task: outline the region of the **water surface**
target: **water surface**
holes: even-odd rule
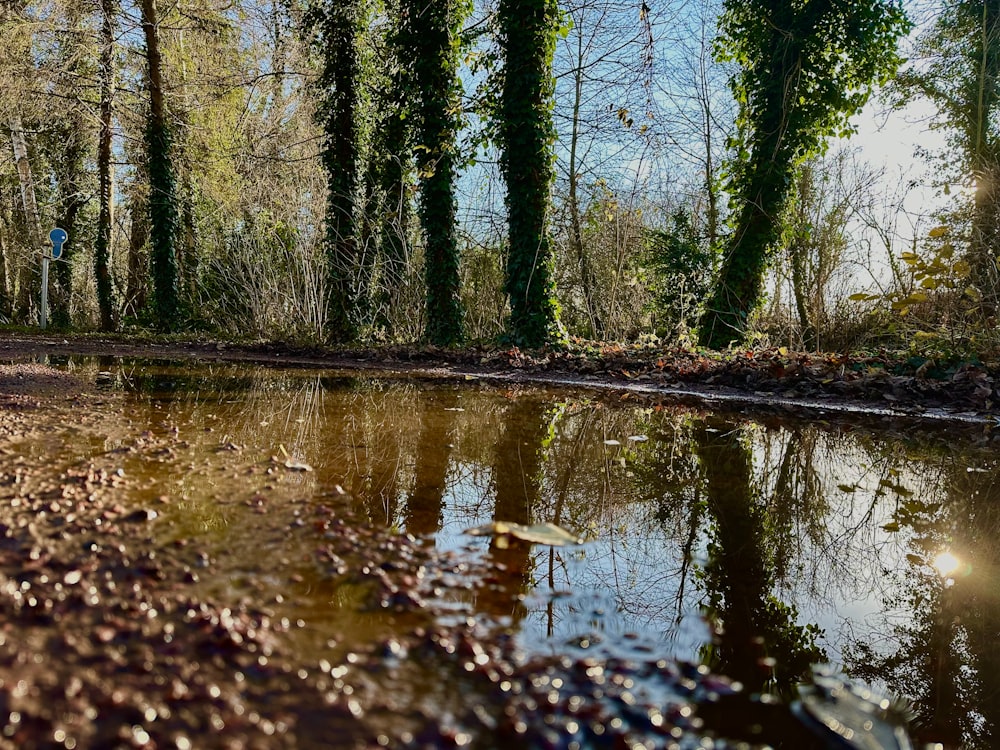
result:
[[[359,610],[362,592],[317,570],[314,551],[267,522],[276,512],[328,506],[330,515],[416,537],[423,546],[470,561],[469,570],[500,570],[504,575],[471,579],[443,610],[510,633],[528,655],[578,652],[599,644],[605,653],[641,653],[706,665],[754,690],[787,693],[811,662],[825,662],[912,699],[928,738],[990,748],[1000,732],[1000,611],[994,574],[1000,561],[999,461],[988,440],[959,435],[881,432],[849,426],[718,414],[645,402],[621,402],[581,392],[491,388],[311,371],[240,367],[77,362],[66,366],[100,383],[121,413],[107,416],[103,438],[22,446],[24,455],[53,463],[87,454],[118,457],[122,472],[136,483],[128,502],[158,509],[155,532],[164,544],[188,540],[207,552],[214,571],[197,583],[207,591],[266,600],[294,625],[289,636],[304,655],[360,651],[414,623],[399,613]],[[579,546],[507,545],[463,532],[495,521],[556,524],[587,540]]]

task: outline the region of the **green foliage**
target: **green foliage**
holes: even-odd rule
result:
[[[657,336],[666,336],[685,329],[709,290],[718,262],[718,253],[699,238],[688,214],[680,209],[671,216],[667,228],[646,230],[646,255],[651,278],[650,282],[654,296],[654,316]]]
[[[721,271],[701,322],[701,343],[720,349],[736,341],[746,333],[748,320],[761,301],[764,275],[782,232],[782,221],[797,165],[806,157],[822,152],[829,137],[850,134],[849,118],[863,107],[873,86],[888,79],[901,61],[896,50],[897,38],[909,28],[901,7],[893,0],[859,3],[822,0],[767,2],[760,0],[726,0],[720,22],[721,34],[717,47],[718,58],[740,66],[730,83],[740,108],[729,187],[736,200],[733,229]]]
[[[559,322],[559,310],[553,279],[553,253],[549,227],[550,190],[553,180],[553,146],[555,135],[552,119],[553,85],[551,66],[560,19],[557,2],[553,0],[500,0],[498,7],[499,32],[505,60],[496,128],[502,152],[501,163],[507,186],[506,206],[508,210],[509,244],[505,288],[511,304],[510,335],[514,344],[534,347],[565,338]]]

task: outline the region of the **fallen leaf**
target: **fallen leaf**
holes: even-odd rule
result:
[[[570,532],[552,523],[546,523],[527,526],[519,524],[499,521],[467,529],[463,532],[472,536],[494,536],[498,541],[512,538],[532,543],[543,544],[551,546],[563,546],[581,544],[583,540]]]

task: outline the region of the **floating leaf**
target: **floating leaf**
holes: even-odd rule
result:
[[[928,236],[932,238],[937,238],[945,236],[948,232],[948,228],[946,225],[942,225],[933,228],[929,231]]]
[[[882,526],[882,529],[888,532],[897,532],[900,530],[900,526],[898,522],[893,521]]]
[[[843,492],[848,493],[852,493],[857,491],[858,487],[856,484],[838,484],[838,488]]]
[[[642,443],[640,442],[645,442],[649,440],[648,436],[644,435],[634,435],[628,437],[627,440],[633,442]]]
[[[906,554],[906,559],[910,562],[917,565],[923,564],[924,560],[919,556],[911,553]]]
[[[610,446],[619,446],[621,445],[620,441],[613,439],[609,439],[603,441],[605,445]]]
[[[285,458],[283,465],[288,469],[292,471],[310,472],[314,470],[309,464],[299,461],[291,456],[287,451],[283,445],[279,445],[279,450]]]
[[[498,546],[506,546],[510,539],[516,539],[527,542],[555,546],[563,546],[581,544],[583,540],[570,532],[552,523],[546,523],[527,526],[519,524],[499,521],[468,529],[464,533],[473,536],[492,536],[497,540]]]

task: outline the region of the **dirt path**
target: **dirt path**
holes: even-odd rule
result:
[[[8,335],[0,337],[0,358],[13,362],[45,357],[78,355],[208,361],[247,362],[286,367],[318,367],[343,370],[406,374],[411,377],[469,379],[593,389],[607,393],[627,393],[715,409],[776,411],[808,418],[839,415],[848,420],[874,420],[877,427],[895,419],[988,429],[1000,419],[1000,375],[993,367],[978,363],[947,363],[917,358],[905,360],[884,356],[814,355],[777,349],[712,356],[688,351],[613,346],[581,347],[525,353],[515,348],[475,347],[460,350],[398,346],[366,350],[299,348],[277,344],[239,345],[216,342],[179,342],[131,341],[122,337],[63,337]],[[15,393],[31,391],[21,370],[15,380],[0,381]],[[59,387],[38,370],[37,385],[42,388]]]

